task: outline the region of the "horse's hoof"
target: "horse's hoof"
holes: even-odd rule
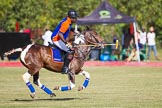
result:
[[[59,86],[55,86],[53,90],[59,90]]]
[[[35,93],[31,93],[30,96],[33,100],[35,97]]]
[[[80,86],[78,87],[78,91],[84,90],[83,89],[83,88],[84,87]]]
[[[57,96],[53,93],[49,95],[51,96],[49,97],[55,97]]]

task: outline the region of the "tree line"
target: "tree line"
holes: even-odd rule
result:
[[[28,25],[31,29],[44,27],[47,25],[53,30],[60,20],[67,15],[67,11],[70,9],[74,9],[78,12],[79,16],[79,17],[83,17],[89,14],[95,9],[96,9],[103,0],[38,0],[0,0],[0,28],[3,29],[8,32],[15,31],[15,22],[19,22],[20,26],[20,28],[26,28]],[[157,33],[159,38],[162,39],[162,10],[161,12],[162,6],[162,0],[107,0],[108,2],[118,10],[123,13],[130,16],[134,16],[136,19],[139,26],[139,28],[143,26],[147,28],[151,25],[155,26],[156,32]],[[99,32],[104,35],[103,30],[107,32],[111,31],[111,27],[106,27],[95,25],[94,28],[97,28],[98,32]],[[116,30],[120,29],[123,25],[122,24],[118,26],[114,25]],[[26,23],[29,22],[29,24]]]

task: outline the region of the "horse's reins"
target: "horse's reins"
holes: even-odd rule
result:
[[[96,46],[100,43],[99,42],[95,37],[93,34],[89,33],[90,35],[91,36],[95,39],[96,43],[91,42],[88,40],[84,39],[84,41],[88,41],[86,42],[90,43],[94,45],[78,45],[78,47],[83,46],[93,46],[95,47],[90,49],[94,49],[96,47],[98,47]],[[86,56],[84,52],[83,51],[78,49],[79,53],[82,53],[80,54],[84,55],[84,57],[80,57],[78,58],[83,58],[81,59],[85,60]],[[78,57],[78,56],[73,55],[76,57]],[[87,49],[87,51],[88,51],[88,50]]]
[[[118,41],[117,39],[115,44],[111,44],[101,43],[97,43],[98,41],[92,33],[88,33],[96,40],[96,43],[94,43],[88,40],[84,39],[86,41],[92,44],[88,45],[78,45],[81,46],[92,46],[96,47],[100,45],[98,44],[104,45],[102,46],[115,45],[117,50],[118,46]]]
[[[92,41],[86,40],[86,41],[94,45],[98,44],[99,42],[92,33],[89,33],[90,35],[91,36],[95,39],[96,43],[90,42]]]
[[[84,40],[91,44],[92,45],[77,45],[80,46],[92,46],[97,47],[100,43],[99,42],[92,33],[86,32],[90,34],[89,35],[95,39],[96,43],[90,41],[84,38]],[[85,35],[85,34],[84,33],[84,35]]]
[[[117,39],[115,44],[101,44],[105,46],[111,45],[115,45],[117,50],[118,46],[118,41]],[[99,46],[97,45],[92,44],[90,45],[78,45],[81,46]]]
[[[84,41],[88,41],[87,42],[92,44],[88,45],[78,45],[74,47],[88,46],[92,46],[94,47],[90,49],[92,49],[99,46],[99,44],[106,46],[109,45],[115,45],[117,50],[118,46],[118,40],[116,40],[116,44],[109,44],[99,43],[98,41],[93,34],[89,33],[91,37],[92,36],[96,41],[96,43],[91,42],[88,40],[84,39]],[[85,60],[86,56],[83,51],[82,51],[78,49],[79,53],[80,53],[85,56],[81,57],[79,57],[75,55],[74,56],[74,57],[83,58],[81,59]],[[97,42],[98,42],[98,43],[97,44]],[[88,50],[87,49],[87,51],[88,51]]]

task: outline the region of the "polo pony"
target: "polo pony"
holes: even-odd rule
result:
[[[56,96],[52,90],[51,90],[41,83],[39,77],[39,72],[41,68],[44,68],[53,72],[61,73],[62,68],[63,66],[63,62],[61,62],[55,61],[53,55],[55,55],[55,52],[53,52],[51,47],[38,44],[30,44],[23,48],[18,48],[13,50],[6,53],[5,54],[6,56],[11,54],[12,53],[17,52],[21,52],[20,56],[20,60],[23,65],[29,70],[24,74],[22,76],[23,79],[30,91],[30,95],[33,99],[35,96],[35,92],[36,92],[33,86],[30,82],[29,80],[32,75],[34,80],[34,84],[35,84],[40,87],[43,91],[50,95],[51,97]],[[72,60],[69,65],[69,71],[68,73],[70,84],[69,86],[56,86],[55,85],[54,90],[67,91],[73,89],[75,86],[75,75],[82,75],[86,77],[86,78],[83,83],[83,85],[78,87],[78,91],[80,91],[87,87],[89,83],[90,79],[90,74],[84,70],[82,68],[87,57],[92,49],[98,47],[98,48],[103,47],[103,39],[95,31],[91,30],[86,30],[83,32],[75,36],[74,46],[74,50],[75,52]]]

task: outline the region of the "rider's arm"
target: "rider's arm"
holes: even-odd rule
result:
[[[66,43],[68,42],[66,41],[63,34],[66,32],[68,31],[66,30],[68,30],[70,25],[69,24],[67,21],[66,19],[66,21],[62,23],[58,34],[62,41]]]
[[[61,39],[64,43],[68,43],[67,42],[64,37],[62,33],[60,31],[58,34]]]

